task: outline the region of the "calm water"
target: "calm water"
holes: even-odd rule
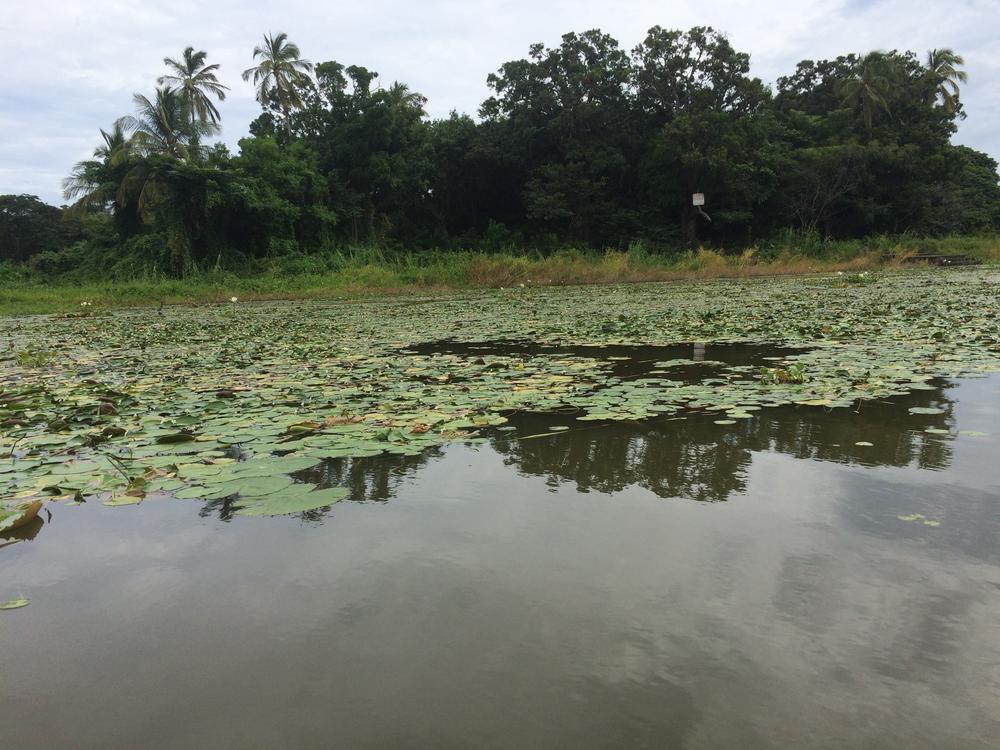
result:
[[[768,408],[734,426],[715,426],[709,416],[602,427],[551,416],[520,417],[514,431],[491,432],[489,444],[450,446],[417,458],[338,461],[318,469],[327,483],[351,486],[355,500],[303,518],[230,518],[225,505],[150,498],[139,507],[59,506],[0,553],[1,574],[33,601],[26,609],[0,613],[0,734],[3,748],[692,748],[997,748],[1000,738],[1000,377],[949,382],[895,401],[827,414],[818,409]],[[992,433],[986,437],[923,434],[928,426]],[[575,428],[557,436],[521,440],[559,423]],[[909,416],[908,406],[945,407],[941,416]]]

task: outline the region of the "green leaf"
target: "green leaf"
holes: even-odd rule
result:
[[[251,516],[272,516],[303,512],[333,504],[349,496],[350,492],[347,488],[333,488],[313,490],[307,485],[300,484],[283,491],[261,497],[241,497],[237,503],[236,514]]]

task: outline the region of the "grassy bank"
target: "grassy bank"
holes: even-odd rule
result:
[[[86,301],[94,308],[223,302],[235,297],[241,300],[353,297],[374,294],[402,294],[461,289],[636,282],[800,274],[828,271],[858,271],[907,266],[907,258],[919,253],[964,253],[988,263],[1000,263],[1000,238],[955,237],[930,240],[879,239],[875,240],[750,248],[734,254],[702,249],[674,254],[651,253],[639,244],[624,252],[488,253],[466,252],[389,253],[365,249],[323,255],[273,259],[248,275],[218,270],[205,271],[177,280],[150,274],[102,282],[71,274],[53,279],[22,273],[9,273],[0,285],[0,314],[11,315],[73,311]]]

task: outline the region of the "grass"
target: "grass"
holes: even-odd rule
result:
[[[11,315],[80,311],[82,302],[97,308],[224,302],[235,296],[240,300],[328,298],[423,293],[459,289],[639,282],[803,274],[828,271],[858,271],[900,267],[914,254],[969,254],[986,263],[1000,263],[1000,238],[954,237],[937,239],[889,238],[844,242],[816,241],[806,243],[792,236],[789,240],[728,255],[704,248],[670,255],[653,253],[637,242],[627,251],[592,252],[569,250],[549,254],[458,252],[391,253],[364,249],[322,255],[272,259],[260,272],[244,275],[217,270],[200,272],[180,280],[149,276],[103,282],[80,279],[36,277],[22,273],[0,277],[0,314]]]

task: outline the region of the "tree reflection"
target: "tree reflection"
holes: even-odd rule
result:
[[[730,425],[715,425],[713,415],[694,414],[682,419],[669,419],[637,424],[613,423],[581,430],[578,422],[562,421],[570,430],[539,438],[522,438],[540,433],[559,423],[549,415],[524,415],[512,420],[517,432],[500,432],[491,439],[492,446],[523,473],[547,477],[552,482],[572,482],[582,491],[615,492],[630,486],[641,486],[660,496],[719,502],[744,489],[753,452],[771,451],[805,459],[866,465],[909,466],[934,470],[946,468],[951,461],[951,443],[940,436],[922,432],[927,427],[943,428],[951,422],[952,404],[941,387],[888,401],[859,403],[854,409],[825,410],[812,407],[778,407],[755,412],[753,417]],[[914,417],[907,411],[914,406],[943,408],[942,415]]]
[[[441,449],[436,447],[427,450],[417,456],[381,455],[372,457],[332,459],[319,463],[315,467],[295,473],[293,477],[321,488],[334,487],[347,487],[350,491],[349,500],[354,501],[366,501],[385,502],[394,496],[399,485],[408,478],[412,478],[426,463],[441,456]],[[201,517],[217,516],[224,521],[231,521],[239,504],[235,497],[205,501],[199,513]],[[298,513],[300,519],[306,522],[321,522],[330,511],[331,505]]]
[[[944,436],[925,433],[926,427],[944,428],[951,424],[954,405],[945,392],[948,385],[885,401],[859,403],[853,408],[832,409],[789,406],[763,409],[733,425],[717,425],[718,414],[692,413],[639,423],[582,424],[569,415],[513,414],[507,429],[486,432],[491,448],[504,457],[504,462],[524,474],[545,477],[549,484],[573,483],[579,491],[616,492],[631,486],[643,487],[660,497],[719,503],[745,490],[753,453],[769,451],[804,459],[873,466],[912,466],[932,470],[945,469],[951,461],[951,442]],[[375,457],[332,459],[294,476],[322,487],[348,487],[351,501],[384,502],[395,496],[401,484],[417,475],[426,464],[443,456],[440,448],[430,449],[418,456],[380,455]],[[206,502],[201,514],[231,519],[234,503],[231,499]],[[299,514],[304,521],[320,522],[330,509],[323,508]],[[937,407],[943,414],[914,416],[907,411],[913,407]],[[570,429],[549,434],[550,426],[564,425]]]

